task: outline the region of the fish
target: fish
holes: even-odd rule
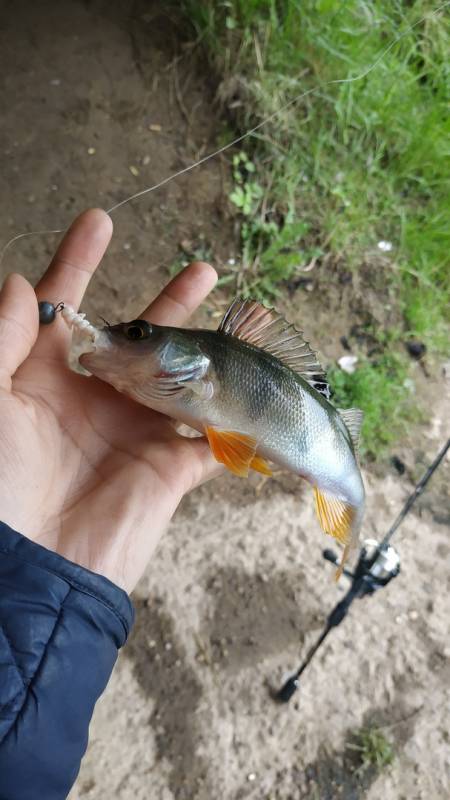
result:
[[[358,441],[364,412],[355,408],[343,410],[334,407],[325,373],[304,334],[274,310],[252,300],[237,298],[226,312],[217,330],[179,328],[154,325],[143,319],[106,326],[99,330],[71,310],[65,309],[66,321],[77,331],[76,351],[82,368],[138,402],[185,424],[206,436],[214,457],[237,476],[246,477],[251,469],[268,476],[272,475],[271,463],[291,471],[313,486],[317,515],[322,529],[345,547],[340,571],[351,549],[357,544],[364,514],[365,492],[358,460]]]

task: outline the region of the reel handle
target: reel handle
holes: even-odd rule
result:
[[[333,550],[329,548],[327,548],[322,551],[323,558],[336,566],[340,565],[339,564],[339,557],[337,553]],[[348,570],[344,568],[343,570],[343,574],[351,579],[354,577],[353,573]]]

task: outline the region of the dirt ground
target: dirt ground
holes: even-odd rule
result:
[[[258,475],[247,482],[229,476],[186,497],[135,595],[137,623],[94,714],[89,747],[70,800],[336,800],[442,800],[450,795],[448,591],[449,519],[448,461],[399,531],[395,543],[402,557],[402,574],[382,593],[354,604],[350,618],[336,630],[304,676],[300,690],[288,707],[275,704],[269,692],[291,672],[321,629],[329,610],[346,590],[346,579],[335,585],[332,567],[322,560],[321,549],[328,544],[315,522],[311,489],[284,473],[262,484]],[[107,208],[128,195],[169,175],[211,149],[220,126],[210,74],[197,53],[184,43],[178,21],[165,16],[163,2],[77,2],[16,3],[0,3],[0,78],[2,111],[0,133],[0,243],[22,231],[65,227],[77,212],[93,204]],[[133,318],[165,281],[170,267],[179,263],[186,250],[208,256],[224,275],[237,249],[223,197],[229,179],[225,161],[218,159],[114,214],[115,234],[112,246],[90,288],[84,307],[90,317],[102,314],[112,320]],[[435,366],[425,388],[431,418],[395,453],[407,464],[403,476],[388,464],[365,475],[368,499],[365,536],[381,537],[448,432],[448,384]],[[323,292],[298,289],[283,304],[292,319],[299,321],[328,360],[342,354],[339,341],[353,323],[350,285],[337,282],[324,305]],[[347,747],[358,728],[379,725],[394,747],[396,757],[390,768],[356,773],[355,752]],[[57,236],[24,238],[8,251],[0,271],[20,270],[34,281],[44,268]],[[225,300],[217,291],[202,316],[213,327]]]

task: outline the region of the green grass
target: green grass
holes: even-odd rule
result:
[[[406,433],[408,426],[421,418],[413,392],[412,383],[408,377],[408,367],[404,359],[395,353],[385,352],[375,363],[365,359],[353,374],[348,374],[337,367],[331,367],[328,371],[328,377],[334,393],[332,399],[334,405],[339,408],[358,407],[364,410],[364,414],[360,450],[362,458],[374,459],[386,454],[391,446]]]
[[[357,771],[361,775],[371,768],[378,773],[387,768],[394,761],[395,755],[392,745],[383,733],[382,729],[375,727],[365,727],[356,732],[351,743],[347,744],[347,748],[354,751],[357,755],[359,763]]]
[[[374,286],[393,289],[402,319],[402,336],[415,336],[426,343],[430,350],[442,351],[448,346],[448,310],[450,306],[450,12],[448,8],[433,16],[430,14],[439,4],[429,0],[185,0],[184,7],[223,85],[222,93],[237,130],[244,131],[279,109],[297,94],[321,86],[283,111],[243,144],[240,152],[233,156],[234,187],[230,199],[241,221],[242,266],[238,275],[238,290],[272,300],[314,258],[318,264],[321,279],[327,279],[320,257],[328,255],[327,265],[342,265],[355,273],[363,269],[366,276],[373,272]],[[342,378],[340,388],[351,405],[361,404],[366,411],[366,450],[374,453],[393,442],[399,431],[394,418],[401,416],[396,405],[389,399],[377,404],[372,400],[375,387],[383,396],[384,384],[389,385],[388,398],[396,396],[398,374],[406,369],[405,363],[393,370],[390,351],[375,367],[367,363],[352,376]],[[325,85],[327,81],[363,74],[392,40],[405,31],[405,35],[363,79],[349,83]],[[383,239],[392,243],[392,250],[381,258],[377,243]],[[382,432],[382,422],[398,432],[390,438]],[[407,29],[424,16],[427,18],[410,32]],[[399,364],[405,357],[399,353],[395,360]]]

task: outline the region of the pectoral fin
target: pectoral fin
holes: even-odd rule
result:
[[[205,430],[212,452],[217,461],[223,464],[233,473],[241,477],[247,477],[250,468],[255,460],[258,466],[262,468],[261,460],[255,456],[257,444],[256,440],[252,437],[235,431],[227,431],[209,425]]]
[[[314,487],[316,510],[321,526],[324,532],[332,536],[340,543],[344,545],[344,553],[337,573],[336,580],[340,577],[345,562],[347,558],[350,546],[352,527],[355,515],[355,511],[353,507],[338,499],[321,491],[316,487]]]

